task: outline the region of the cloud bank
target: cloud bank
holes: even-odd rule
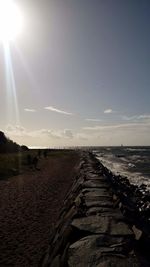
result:
[[[109,114],[113,113],[113,110],[111,109],[108,109],[104,110],[105,115],[106,114]]]
[[[36,112],[36,110],[34,109],[25,108],[24,111],[29,112]]]
[[[87,123],[87,125],[74,128],[54,129],[47,129],[29,130],[19,125],[14,126],[9,124],[5,130],[6,135],[12,139],[20,144],[25,144],[29,146],[57,147],[72,146],[84,146],[82,145],[91,146],[114,146],[123,144],[124,145],[150,145],[150,135],[149,137],[150,129],[150,114],[142,114],[144,115],[139,115],[127,117],[118,122],[104,123],[95,123],[95,125]],[[98,119],[91,119],[93,122]]]
[[[92,118],[94,119],[90,118],[92,119],[88,118],[84,120],[87,120],[85,121],[96,122],[101,122],[103,120],[99,119],[96,119]]]
[[[150,114],[144,114],[140,115],[128,116],[123,116],[122,119],[127,121],[140,120],[150,120]]]
[[[49,110],[53,112],[54,112],[66,115],[74,115],[72,113],[62,110],[59,109],[51,106],[47,106],[49,107],[44,107],[44,109]]]

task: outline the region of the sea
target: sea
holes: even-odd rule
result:
[[[51,147],[51,149],[76,149],[87,150],[93,152],[98,160],[113,173],[116,175],[119,175],[127,177],[129,179],[130,183],[135,184],[139,186],[142,184],[146,185],[148,190],[150,190],[150,146],[116,146],[106,147],[108,146],[101,147],[103,146],[97,147],[85,147],[79,146],[81,147]],[[32,149],[46,149],[50,147],[48,147],[32,147]]]
[[[150,190],[150,146],[138,147],[127,147],[122,146],[118,147],[97,147],[93,148],[92,152],[96,155],[97,159],[106,167],[110,170],[116,175],[119,175],[127,177],[129,179],[130,183],[135,184],[139,186],[142,184],[146,185],[148,190]]]

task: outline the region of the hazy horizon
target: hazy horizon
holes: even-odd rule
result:
[[[4,131],[7,136],[20,144],[24,144],[31,147],[102,146],[123,146],[150,145],[150,34],[149,28],[150,22],[150,1],[146,0],[113,0],[36,0],[14,0],[23,15],[23,28],[21,33],[7,45],[0,42],[0,130]]]

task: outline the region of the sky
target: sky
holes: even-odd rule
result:
[[[36,0],[15,0],[23,16],[23,28],[21,33],[7,45],[0,43],[0,129],[5,132],[7,136],[20,144],[24,144],[31,147],[91,146],[112,145],[150,145],[150,13],[150,0],[144,0]]]

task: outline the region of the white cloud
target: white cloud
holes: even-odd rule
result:
[[[94,122],[99,122],[103,120],[98,119],[94,119],[90,118],[92,119],[88,118],[84,120]]]
[[[149,132],[150,134],[150,120],[144,120],[143,119],[136,121],[130,121],[122,123],[100,124],[83,127],[82,130],[77,131],[70,129],[48,129],[28,130],[23,127],[19,125],[15,126],[9,124],[5,130],[6,135],[11,139],[20,144],[25,144],[28,146],[59,147],[66,146],[87,145],[118,145],[122,144],[127,145],[149,145],[150,143]]]
[[[77,139],[84,141],[87,141],[89,138],[89,136],[83,133],[77,133],[76,135]]]
[[[15,126],[9,124],[8,126],[7,124],[6,130],[6,134],[9,134],[17,136],[22,136],[26,135],[26,132],[25,128],[19,125],[15,125]]]
[[[6,126],[6,131],[10,131],[10,132],[14,130],[14,126],[13,126],[9,124],[9,125]]]
[[[139,119],[150,119],[150,114],[142,114],[144,115],[140,115],[136,118]]]
[[[135,119],[136,117],[137,116],[133,116],[127,117],[129,116],[123,116],[122,119],[127,121],[131,121]]]
[[[144,115],[140,115],[139,114],[138,119],[150,119],[150,114],[142,114]]]
[[[114,146],[123,144],[126,145],[149,145],[150,143],[149,132],[150,134],[150,121],[148,120],[146,121],[142,121],[116,124],[108,125],[99,125],[91,127],[83,127],[84,132],[85,131],[89,134],[89,138],[88,143],[96,145],[106,145],[104,146],[114,145]]]
[[[150,124],[148,123],[144,123],[141,122],[137,123],[126,123],[118,124],[110,125],[92,126],[94,127],[90,126],[92,127],[87,126],[82,128],[84,130],[97,131],[110,130],[110,131],[114,129],[126,129],[126,128],[130,129],[134,129],[138,127],[140,128],[141,127],[150,127]]]
[[[72,113],[68,112],[55,108],[51,106],[47,106],[49,107],[44,107],[44,109],[48,110],[59,113],[66,115],[74,115]]]
[[[55,139],[66,138],[71,139],[73,138],[73,134],[71,130],[69,129],[59,130],[55,131],[50,129],[42,129],[38,131],[35,132],[37,133],[45,135],[48,137],[57,138]]]
[[[150,118],[150,114],[144,114],[142,115],[127,116],[123,116],[122,119],[127,121],[140,120],[149,120]]]
[[[67,129],[65,129],[63,133],[64,137],[72,139],[73,138],[73,134],[71,130]]]
[[[24,137],[26,136],[36,138],[34,137],[42,138],[43,136],[43,135],[48,138],[59,139],[63,138],[72,139],[74,136],[71,130],[70,129],[58,130],[46,129],[42,129],[31,131],[27,130],[23,127],[18,125],[14,126],[12,125],[8,125],[6,128],[5,132],[10,136],[15,136]]]
[[[107,109],[103,111],[105,112],[103,113],[108,114],[113,113],[113,110],[111,109]]]
[[[44,135],[50,138],[56,139],[60,139],[61,137],[58,131],[54,131],[50,129],[42,129],[38,130],[32,133],[32,134],[42,136],[40,135]]]
[[[34,109],[25,108],[24,111],[29,112],[36,112],[36,110]]]

